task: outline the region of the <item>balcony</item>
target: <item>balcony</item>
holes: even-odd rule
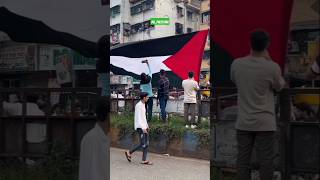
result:
[[[196,9],[194,10],[199,10],[200,12],[201,5],[201,1],[199,0],[189,0],[186,5],[191,8]]]

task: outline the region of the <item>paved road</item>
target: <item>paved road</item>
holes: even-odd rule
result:
[[[150,166],[141,165],[140,163],[142,154],[141,152],[137,152],[133,155],[131,164],[126,160],[123,149],[111,148],[110,152],[111,164],[111,180],[210,180],[210,165],[209,161],[200,160],[196,159],[182,158],[177,157],[160,155],[151,153],[148,154],[148,159],[154,163],[154,165]]]

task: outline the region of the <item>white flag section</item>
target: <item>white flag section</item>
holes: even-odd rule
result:
[[[148,68],[144,63],[143,65],[142,61],[147,59],[149,63],[151,70],[152,73],[158,73],[162,69],[166,71],[172,71],[162,62],[164,61],[171,56],[164,56],[148,57],[136,58],[132,58],[121,56],[111,56],[110,59],[110,63],[114,66],[119,67],[117,68],[122,68],[127,71],[139,75],[142,73],[147,73],[149,72]]]

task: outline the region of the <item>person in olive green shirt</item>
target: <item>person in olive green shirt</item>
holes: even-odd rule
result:
[[[270,57],[267,51],[270,41],[269,35],[263,31],[259,30],[251,33],[251,55],[234,60],[231,66],[231,79],[236,85],[238,92],[238,112],[236,125],[237,133],[238,152],[237,163],[238,172],[237,176],[237,180],[247,180],[251,179],[250,166],[250,159],[254,144],[256,144],[257,154],[260,161],[260,180],[272,180],[273,172],[274,145],[275,141],[276,121],[274,95],[274,91],[279,91],[284,87],[285,82],[281,74],[280,67]]]

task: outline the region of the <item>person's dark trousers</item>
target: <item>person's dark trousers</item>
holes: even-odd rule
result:
[[[161,96],[163,97],[159,97],[160,108],[161,114],[161,118],[165,123],[166,121],[166,108],[168,97],[169,96]]]
[[[152,119],[152,115],[153,105],[153,97],[149,97],[148,102],[147,100],[146,107],[147,113],[146,114],[147,120],[149,123]]]
[[[195,117],[195,113],[196,105],[195,103],[184,103],[184,117],[186,125],[196,125]],[[189,121],[189,112],[191,115],[191,121]]]
[[[273,174],[273,160],[275,156],[274,151],[275,135],[275,131],[247,131],[237,130],[237,144],[238,152],[237,165],[238,171],[237,176],[237,180],[251,180],[251,175],[250,162],[254,144],[256,149],[258,160],[260,164],[259,175],[260,173],[260,180],[272,180]]]
[[[149,144],[149,137],[147,133],[143,133],[143,130],[140,128],[138,128],[137,131],[139,135],[139,141],[140,143],[133,148],[133,149],[129,151],[130,153],[131,154],[138,150],[142,148],[143,153],[142,160],[142,161],[146,161],[148,148]]]

